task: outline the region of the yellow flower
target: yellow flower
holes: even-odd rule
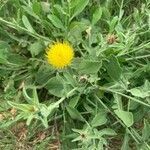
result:
[[[61,69],[69,65],[70,63],[71,65],[71,62],[74,56],[74,51],[70,44],[66,42],[57,42],[52,45],[48,46],[47,50],[46,48],[46,53],[47,55],[46,56],[49,64],[50,64],[54,67],[58,69]]]

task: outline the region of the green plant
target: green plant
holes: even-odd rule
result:
[[[149,54],[150,42],[149,38],[150,30],[150,12],[150,2],[147,0],[141,0],[136,3],[131,0],[124,1],[122,0],[109,0],[105,1],[93,0],[59,0],[44,1],[32,0],[3,0],[0,6],[0,94],[1,105],[0,107],[0,133],[5,136],[0,138],[0,148],[12,149],[14,142],[17,149],[19,145],[23,145],[23,149],[65,149],[63,150],[78,149],[96,150],[103,149],[119,149],[123,150],[132,149],[146,150],[150,149],[150,109],[150,52]],[[74,58],[69,66],[62,69],[55,68],[48,63],[45,57],[47,45],[51,45],[56,41],[68,41],[72,46],[74,50]],[[25,132],[20,134],[14,131],[13,127],[18,125],[21,121],[24,125],[20,128]],[[23,122],[25,121],[28,126]]]

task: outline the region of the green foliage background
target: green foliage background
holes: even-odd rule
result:
[[[4,150],[19,149],[33,149],[37,150],[46,149],[60,149],[65,150],[76,149],[91,150],[114,149],[128,150],[132,149],[143,150],[150,150],[150,46],[150,0],[48,0],[0,0],[0,103],[0,149]],[[57,70],[49,65],[45,58],[45,49],[47,45],[57,40],[62,41],[69,41],[72,45],[75,51],[75,58],[70,66],[61,70]],[[25,125],[17,132],[12,129],[16,126],[21,123]],[[36,136],[40,134],[44,135],[41,141]],[[24,138],[18,134],[23,132],[25,128]],[[15,109],[15,113],[11,112]]]

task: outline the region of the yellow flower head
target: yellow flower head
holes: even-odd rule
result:
[[[52,45],[48,46],[47,50],[46,48],[46,53],[47,55],[46,56],[49,64],[50,64],[54,67],[58,69],[61,69],[69,65],[70,63],[71,65],[71,62],[74,56],[74,51],[70,44],[66,42],[57,42]]]

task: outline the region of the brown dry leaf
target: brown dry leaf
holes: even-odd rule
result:
[[[91,35],[91,29],[92,29],[90,25],[86,30],[86,32],[89,38]]]
[[[16,136],[19,142],[20,141],[26,139],[27,133],[28,132],[25,122],[20,122],[12,128],[12,131]]]
[[[40,142],[45,139],[47,135],[46,131],[44,132],[40,131],[42,132],[37,133],[37,134],[33,142],[35,144],[39,142]]]
[[[55,140],[55,141],[52,142],[54,143],[50,143],[49,146],[48,150],[60,150],[60,144],[59,140]]]
[[[108,44],[112,44],[116,42],[117,40],[117,36],[114,34],[108,34],[107,37],[107,42]]]
[[[21,141],[26,139],[28,130],[26,129],[28,128],[23,127],[25,128],[22,128],[18,134],[18,141]]]
[[[86,75],[84,75],[79,78],[79,82],[83,82],[82,83],[87,81],[88,80],[88,76]]]
[[[4,118],[5,118],[3,114],[0,114],[0,121],[4,120]]]
[[[45,139],[46,137],[46,132],[41,132],[36,136],[38,136],[38,140],[41,141]]]
[[[11,114],[14,118],[16,116],[17,110],[14,108],[13,107],[10,111]]]
[[[21,90],[24,86],[24,81],[22,81],[18,89]]]

